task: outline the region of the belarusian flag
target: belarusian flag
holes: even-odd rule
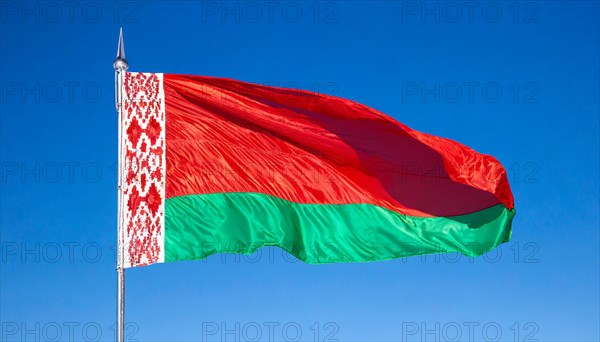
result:
[[[514,210],[513,199],[505,170],[497,160],[453,141],[415,131],[378,111],[349,100],[305,91],[270,87],[219,78],[146,73],[125,73],[123,85],[121,136],[122,207],[121,214],[126,267],[173,261],[202,259],[215,253],[251,253],[261,246],[279,246],[307,263],[358,262],[389,259],[427,253],[460,252],[466,255],[479,255],[510,239]]]

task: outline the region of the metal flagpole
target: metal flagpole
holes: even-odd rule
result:
[[[125,272],[124,268],[123,231],[122,232],[123,225],[121,213],[122,213],[122,191],[121,187],[122,183],[122,155],[123,151],[122,140],[122,88],[124,73],[128,68],[128,63],[125,57],[122,27],[120,32],[117,55],[113,63],[115,74],[115,102],[118,115],[118,137],[119,141],[118,146],[118,207],[117,241],[117,328],[116,332],[117,342],[124,342],[124,312],[125,304],[124,300]]]

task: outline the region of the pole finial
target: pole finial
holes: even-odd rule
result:
[[[125,57],[123,34],[122,26],[120,32],[118,46],[117,54],[113,64],[115,71],[124,71],[128,69],[128,63]]]

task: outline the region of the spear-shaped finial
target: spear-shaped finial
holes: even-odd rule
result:
[[[120,32],[118,47],[117,54],[113,64],[115,71],[124,71],[128,69],[128,63],[125,57],[123,34],[122,26]]]

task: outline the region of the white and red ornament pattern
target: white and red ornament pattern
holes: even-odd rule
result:
[[[120,159],[121,171],[121,219],[124,260],[124,267],[141,266],[164,261],[164,224],[165,190],[165,103],[163,87],[163,75],[151,73],[127,73],[123,75],[122,91],[121,154]]]

